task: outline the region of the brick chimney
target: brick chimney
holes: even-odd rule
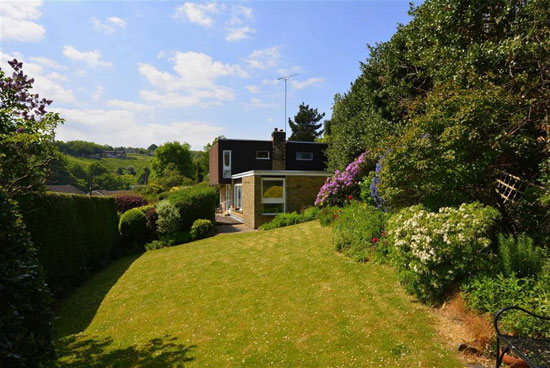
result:
[[[272,165],[273,170],[286,170],[286,133],[282,129],[278,130],[276,127],[271,135],[272,137],[273,152]]]

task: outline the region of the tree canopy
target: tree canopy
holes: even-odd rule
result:
[[[154,156],[151,162],[152,170],[156,177],[160,177],[164,175],[166,170],[170,170],[170,172],[176,171],[180,174],[188,178],[193,178],[195,173],[189,143],[180,143],[175,141],[166,143],[158,147],[155,151]]]
[[[323,134],[323,129],[319,130],[323,124],[319,123],[325,115],[325,113],[319,114],[318,109],[311,108],[303,102],[301,103],[298,113],[294,116],[294,121],[290,118],[288,119],[289,125],[292,131],[292,134],[289,139],[295,141],[307,141],[312,142]]]

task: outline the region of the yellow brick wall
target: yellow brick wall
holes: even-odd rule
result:
[[[325,183],[326,177],[322,176],[288,176],[286,179],[286,212],[290,212],[295,211],[299,212],[303,209],[307,207],[313,206],[318,193],[322,185]]]

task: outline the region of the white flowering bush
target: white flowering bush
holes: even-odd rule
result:
[[[500,214],[496,209],[477,203],[463,204],[458,208],[445,207],[434,213],[427,210],[421,205],[414,206],[403,209],[391,218],[388,223],[388,232],[393,243],[392,256],[392,261],[400,271],[401,279],[407,290],[417,296],[420,300],[434,304],[440,302],[444,296],[453,291],[462,280],[487,266],[492,256],[490,247],[492,232]]]

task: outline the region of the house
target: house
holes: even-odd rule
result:
[[[214,143],[209,153],[210,170],[209,174],[210,184],[220,186],[220,205],[222,212],[254,228],[258,227],[280,213],[298,211],[313,204],[320,188],[331,174],[326,171],[326,143],[286,141],[286,133],[282,130],[274,129],[271,141],[222,139]]]
[[[126,153],[124,150],[120,151],[114,150],[106,150],[108,151],[104,151],[101,153],[101,157],[106,158],[112,158],[127,159]]]

